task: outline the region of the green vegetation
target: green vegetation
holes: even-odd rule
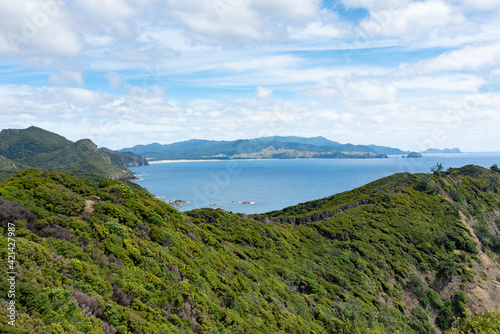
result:
[[[471,333],[490,334],[495,334],[500,333],[500,312],[496,311],[492,311],[482,312],[474,314],[467,308],[464,312],[465,317],[462,319],[457,319],[455,328],[449,333],[456,334],[467,334]]]
[[[0,182],[12,176],[17,172],[33,167],[49,170],[61,170],[79,177],[83,177],[90,173],[90,179],[96,181],[95,175],[99,175],[99,179],[103,177],[114,178],[133,178],[132,172],[126,167],[147,164],[145,158],[137,156],[132,153],[117,152],[106,149],[98,150],[95,144],[87,139],[81,140],[74,143],[58,135],[36,127],[32,127],[21,130],[15,129],[1,130],[0,135]]]
[[[431,171],[436,175],[440,175],[440,174],[443,170],[443,165],[441,163],[437,163],[436,166],[431,167]]]
[[[15,330],[7,324],[6,295],[8,282],[0,283],[3,301],[0,310],[0,332],[13,333],[339,333],[435,333],[452,328],[452,324],[465,331],[466,321],[455,321],[466,309],[469,297],[458,286],[485,280],[473,267],[483,250],[498,259],[494,230],[499,222],[497,214],[500,206],[500,174],[479,167],[468,166],[436,174],[396,174],[348,192],[261,215],[239,215],[211,209],[198,209],[183,214],[132,184],[104,178],[97,185],[66,174],[29,169],[0,184],[0,253],[7,259],[7,228],[9,221],[16,224],[17,309],[19,313]],[[475,226],[481,244],[477,244],[463,221],[463,216],[479,225]],[[6,278],[7,266],[1,266],[0,275]]]

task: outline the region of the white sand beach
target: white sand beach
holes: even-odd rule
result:
[[[224,161],[226,160],[210,159],[205,160],[201,159],[195,160],[182,159],[180,160],[165,160],[151,161],[147,161],[151,164],[160,163],[168,163],[185,162],[190,162],[207,161]]]

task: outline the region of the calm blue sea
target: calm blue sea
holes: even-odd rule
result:
[[[130,168],[142,179],[135,182],[146,188],[153,194],[166,201],[173,200],[180,200],[188,202],[177,208],[183,211],[204,207],[222,208],[227,211],[246,213],[262,213],[283,208],[303,202],[328,196],[356,188],[375,180],[399,172],[430,172],[430,167],[440,163],[446,168],[474,164],[488,168],[495,164],[500,165],[500,152],[486,153],[435,154],[418,159],[404,159],[398,156],[392,156],[388,159],[302,159],[280,160],[247,160],[174,162],[156,163],[146,166]]]

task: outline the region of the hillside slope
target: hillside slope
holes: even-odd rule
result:
[[[114,165],[120,168],[125,169],[128,167],[132,167],[149,165],[148,161],[145,157],[137,155],[133,153],[129,152],[124,152],[114,151],[107,148],[99,148],[99,150],[108,156],[113,164]]]
[[[54,133],[35,127],[30,127],[26,129],[8,129],[0,131],[0,155],[24,166],[22,171],[29,166],[44,169],[81,170],[96,174],[102,177],[117,178],[132,178],[133,174],[127,167],[147,164],[147,160],[134,154],[117,152],[104,148],[99,150],[95,144],[88,139],[81,140],[74,143]],[[0,171],[9,172],[1,166],[7,164],[3,163],[0,167]]]
[[[0,131],[0,154],[8,158],[28,165],[32,164],[32,159],[38,155],[44,153],[51,153],[66,148],[72,144],[72,142],[61,136],[34,126],[33,126],[26,129],[4,129]]]
[[[453,319],[468,307],[474,312],[493,308],[500,292],[499,256],[500,174],[474,165],[435,175],[396,174],[348,192],[262,215],[239,215],[211,209],[199,209],[183,214],[136,187],[114,180],[102,180],[98,189],[79,179],[63,174],[28,170],[0,185],[0,224],[3,229],[0,251],[6,259],[9,223],[15,222],[16,256],[14,264],[17,273],[16,306],[19,313],[15,332],[8,324],[7,307],[0,308],[0,331],[8,333],[349,333],[436,333],[452,327]],[[4,280],[0,285],[4,307],[9,284]],[[3,277],[7,276],[7,265],[0,268]]]
[[[29,166],[19,163],[0,155],[0,182],[9,178],[15,175],[20,172],[29,168]]]

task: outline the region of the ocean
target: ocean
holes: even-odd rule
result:
[[[196,161],[185,161],[154,163],[148,166],[129,168],[141,179],[134,182],[145,188],[160,199],[173,204],[177,208],[182,211],[203,207],[220,208],[227,211],[246,213],[262,213],[280,209],[300,203],[329,196],[356,188],[375,180],[398,172],[429,173],[431,167],[441,162],[445,170],[451,167],[460,167],[471,163],[488,168],[495,164],[500,165],[500,152],[481,153],[437,154],[424,155],[424,158],[405,159],[400,156],[391,156],[387,159],[294,159],[248,160]]]

